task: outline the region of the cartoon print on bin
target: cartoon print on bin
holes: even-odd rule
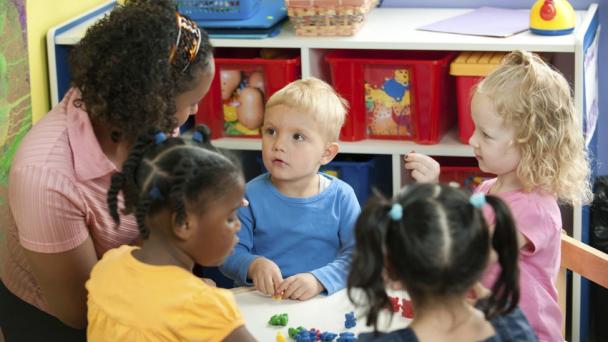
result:
[[[409,70],[374,66],[367,68],[364,72],[365,81],[364,83],[366,114],[369,134],[379,136],[400,136],[411,137],[412,133],[411,122],[411,108],[410,75]]]
[[[221,69],[220,74],[224,119],[224,130],[227,135],[258,135],[261,124],[263,119],[265,83],[263,74],[260,70],[248,71],[225,69]]]

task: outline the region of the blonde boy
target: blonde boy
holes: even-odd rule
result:
[[[320,167],[330,162],[339,151],[338,136],[345,119],[347,103],[326,83],[314,77],[291,83],[273,95],[267,102],[262,131],[262,151],[263,161],[268,172],[247,183],[245,196],[250,205],[239,210],[242,227],[238,234],[239,240],[233,253],[221,268],[222,272],[235,281],[237,285],[247,284],[268,295],[280,295],[284,298],[306,300],[324,291],[330,294],[345,287],[351,252],[354,244],[353,233],[354,224],[360,212],[360,207],[352,188],[341,180],[319,172]]]

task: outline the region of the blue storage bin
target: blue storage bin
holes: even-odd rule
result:
[[[179,12],[186,15],[195,21],[216,20],[241,20],[250,18],[259,10],[261,0],[178,0],[177,3]]]
[[[375,165],[375,160],[372,158],[345,158],[339,157],[328,164],[321,167],[320,171],[331,175],[342,180],[348,184],[353,188],[360,205],[363,206],[367,200],[371,192],[371,170]],[[260,165],[262,173],[267,172],[260,157],[258,161]]]

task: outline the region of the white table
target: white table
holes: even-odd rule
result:
[[[288,338],[288,328],[302,326],[308,329],[313,328],[319,329],[321,332],[328,331],[338,334],[345,331],[350,331],[357,335],[361,332],[371,331],[372,327],[367,327],[361,310],[357,310],[349,300],[345,289],[330,296],[319,295],[307,301],[275,300],[249,288],[237,288],[233,290],[238,305],[245,319],[247,328],[259,341],[268,342],[276,341],[277,332],[281,331],[286,338]],[[400,312],[394,314],[391,321],[389,309],[381,313],[379,321],[379,330],[390,331],[406,327],[411,320],[402,317]],[[279,313],[286,313],[290,316],[287,326],[283,327],[270,326],[268,322],[271,316]],[[349,330],[344,328],[345,314],[354,310],[357,320],[357,325]],[[405,292],[390,292],[392,296],[406,297]]]

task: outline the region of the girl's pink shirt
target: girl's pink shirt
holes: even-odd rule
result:
[[[561,234],[562,225],[561,214],[555,196],[541,193],[536,191],[527,192],[516,190],[496,194],[507,203],[515,219],[517,230],[529,240],[529,245],[520,250],[519,261],[520,307],[541,341],[546,342],[564,341],[562,334],[562,314],[559,307],[556,282],[560,264]],[[495,263],[490,265],[483,278],[483,283],[486,287],[491,288],[500,271],[500,266]],[[476,192],[488,193],[495,183],[497,179],[491,179],[483,183],[477,188]],[[495,221],[495,214],[487,205],[484,209],[484,214],[489,224],[493,225]]]

